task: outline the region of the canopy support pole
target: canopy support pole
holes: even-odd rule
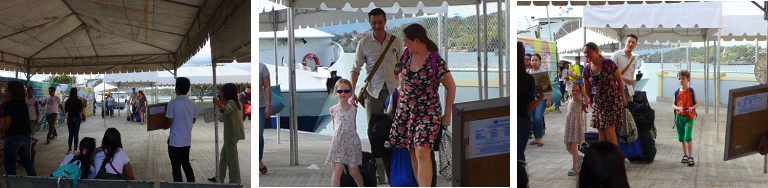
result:
[[[720,140],[719,137],[719,108],[720,90],[719,92],[720,86],[720,60],[721,52],[720,52],[722,29],[718,29],[718,33],[715,56],[716,54],[715,76],[716,79],[714,83],[715,83],[715,96],[714,100],[715,104],[715,111],[716,131],[716,139],[719,143]]]
[[[505,32],[501,32],[503,31],[502,24],[503,26],[502,19],[502,1],[498,1],[497,4],[497,39],[496,46],[498,57],[498,78],[499,84],[498,82],[499,98],[500,98],[504,96],[504,77],[503,68],[504,56],[505,52],[501,45],[504,38],[503,33],[507,33]]]
[[[709,47],[709,43],[707,34],[705,34],[705,113],[709,114],[709,68],[710,60]]]
[[[220,160],[219,155],[219,143],[218,116],[218,112],[217,107],[214,103],[213,108],[214,113],[215,147],[215,176],[216,180],[220,180],[219,173],[219,164]],[[213,54],[213,49],[211,53],[212,57],[212,64],[213,86],[214,100],[219,90],[217,86],[216,73],[216,69],[217,65],[216,64],[215,57]],[[209,40],[211,44],[212,42],[213,44],[213,40]],[[210,39],[211,35],[209,35]],[[213,46],[212,43],[211,46]]]
[[[484,38],[483,45],[483,56],[484,62],[483,60],[484,72],[483,70],[484,78],[484,99],[488,99],[489,97],[488,92],[489,94],[488,69],[488,23],[487,6],[487,2],[484,0],[483,3],[483,34]]]
[[[478,99],[481,100],[483,99],[482,78],[482,72],[481,67],[482,67],[480,45],[481,46],[479,41],[481,37],[480,28],[481,22],[480,15],[480,6],[481,0],[477,0],[477,4],[475,4],[476,12],[477,13],[476,20],[477,29],[476,31],[477,37],[476,35],[477,41],[476,45],[477,59],[477,63],[478,85]]]
[[[294,13],[295,9],[292,4],[288,9],[287,15],[288,19],[288,34],[290,75],[289,79],[290,95],[290,121],[289,119],[290,127],[290,165],[295,166],[299,166],[298,153],[298,140],[297,136],[298,132],[297,124],[296,97],[296,89],[295,54],[294,17]]]
[[[279,68],[277,62],[278,55],[277,46],[278,46],[276,33],[277,31],[278,25],[277,27],[278,19],[278,12],[275,11],[273,6],[272,10],[274,23],[273,21],[273,28],[274,50],[274,63],[273,61],[275,68],[275,81],[276,85],[279,85]],[[280,116],[281,118],[280,112],[272,112],[277,114],[275,114],[276,124],[276,129],[275,127],[277,138],[277,144],[280,144]],[[258,78],[261,79],[263,78]],[[270,85],[271,87],[271,82]],[[261,125],[264,126],[266,125]]]

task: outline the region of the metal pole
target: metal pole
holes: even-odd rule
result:
[[[483,54],[484,62],[483,60],[484,72],[483,70],[484,78],[484,98],[487,99],[489,98],[488,91],[489,87],[488,78],[488,23],[487,6],[487,2],[483,1],[483,34],[484,38],[483,45]]]
[[[686,55],[687,69],[690,73],[691,70],[691,63],[689,58],[690,42],[689,44],[686,48]]]
[[[290,99],[290,121],[289,119],[290,127],[290,165],[295,166],[299,166],[298,157],[297,123],[296,100],[296,82],[295,61],[294,20],[294,13],[295,9],[292,4],[288,9],[288,33],[289,55],[290,77],[289,75]]]
[[[218,181],[220,179],[219,174],[219,165],[218,165],[220,160],[219,157],[219,147],[218,120],[218,115],[217,106],[213,104],[214,117],[215,139],[215,172],[215,177]],[[219,92],[217,85],[216,74],[216,66],[217,68],[216,62],[213,56],[213,52],[211,52],[212,58],[212,73],[213,79],[214,99],[216,96],[217,92]],[[213,40],[210,40],[210,43],[213,43]],[[210,39],[211,35],[209,35]]]
[[[709,49],[709,45],[708,36],[706,36],[705,39],[705,113],[709,113],[708,108],[709,110],[709,66],[710,62]]]
[[[477,16],[476,17],[477,28],[476,33],[477,34],[476,39],[477,64],[478,84],[478,93],[479,91],[478,99],[481,100],[483,99],[482,78],[482,66],[481,55],[482,57],[481,50],[481,45],[480,41],[481,36],[480,29],[481,21],[480,16],[481,18],[480,10],[479,5],[480,7],[481,0],[477,0],[476,9]]]
[[[507,89],[504,90],[507,92],[507,96],[511,95],[510,94],[511,88],[510,79],[511,81],[511,73],[509,65],[509,60],[505,63],[507,63],[507,70],[505,71],[507,75],[506,83]],[[508,21],[506,30],[508,34],[511,30],[511,24],[509,24],[509,20],[511,20],[510,16],[511,4],[507,1],[505,2],[506,6],[505,16]],[[510,52],[511,46],[511,38],[509,34],[506,39],[505,47],[506,51],[506,52]]]
[[[497,40],[496,46],[498,57],[498,79],[499,81],[498,86],[499,94],[499,98],[504,97],[504,91],[505,91],[503,82],[504,78],[503,70],[504,54],[505,54],[501,44],[502,40],[504,37],[502,34],[507,32],[501,32],[503,31],[502,24],[503,24],[502,19],[502,1],[498,1],[497,4],[497,26],[498,24],[497,31]]]
[[[715,111],[716,131],[716,140],[719,141],[719,107],[720,91],[719,93],[720,85],[720,58],[721,54],[720,50],[721,42],[721,30],[723,29],[718,29],[718,33],[715,56],[716,54],[715,77],[716,79],[714,83],[715,85],[715,89],[714,87],[715,92],[715,96],[714,100],[715,104]]]
[[[274,49],[274,54],[275,78],[275,82],[278,86],[279,84],[279,70],[277,62],[278,55],[277,46],[278,45],[277,41],[278,39],[276,35],[278,28],[277,24],[279,19],[278,18],[278,13],[274,10],[274,6],[273,8],[273,27]],[[275,115],[276,123],[276,129],[275,127],[277,138],[277,143],[280,144],[280,117],[281,117],[279,112],[273,112],[277,114]]]

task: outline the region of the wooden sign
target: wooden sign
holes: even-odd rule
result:
[[[729,91],[729,98],[727,116],[727,122],[725,144],[724,160],[729,160],[757,153],[757,145],[762,135],[768,132],[768,124],[764,123],[768,120],[768,111],[766,108],[768,105],[768,85],[759,85],[734,89]]]
[[[147,123],[147,131],[160,130],[168,128],[166,125],[166,121],[169,119],[166,116],[167,107],[168,103],[160,103],[158,104],[153,104],[148,106],[147,109],[146,121]]]
[[[454,104],[451,127],[453,142],[452,154],[453,158],[452,169],[452,187],[510,187],[510,137],[510,97],[500,98]]]

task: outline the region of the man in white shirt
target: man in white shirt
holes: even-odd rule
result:
[[[632,52],[635,47],[637,43],[638,37],[634,34],[629,34],[626,36],[625,47],[623,50],[616,51],[611,57],[612,61],[616,63],[620,71],[627,70],[622,75],[622,79],[625,84],[625,90],[624,94],[627,101],[632,100],[632,96],[634,96],[634,92],[633,87],[635,83],[635,73],[637,62],[636,57],[633,61]]]
[[[55,129],[56,122],[59,116],[59,110],[63,111],[63,107],[61,104],[61,99],[55,95],[56,88],[52,86],[48,88],[49,96],[42,101],[39,102],[40,105],[46,107],[46,118],[48,125],[47,144],[50,144],[50,141],[56,137],[57,137],[56,127]],[[66,123],[66,118],[64,118],[64,122]]]
[[[26,103],[29,113],[30,135],[33,135],[35,130],[36,125],[38,125],[39,121],[39,107],[37,99],[34,96],[34,88],[28,85],[27,90],[27,94]]]
[[[136,108],[138,103],[138,93],[136,92],[136,88],[132,88],[132,92],[133,91],[131,94],[129,103],[131,106],[131,115],[133,115],[132,119],[131,117],[130,120],[130,121],[134,121],[135,119],[136,112]]]
[[[197,117],[197,107],[195,103],[186,96],[190,89],[190,82],[188,78],[182,77],[176,78],[176,87],[175,91],[178,97],[168,103],[166,113],[168,120],[166,123],[166,129],[171,128],[168,140],[168,151],[172,166],[173,182],[183,182],[181,171],[182,167],[188,182],[195,182],[194,172],[189,161],[189,156],[191,145],[191,132]]]
[[[371,26],[373,33],[364,37],[359,41],[356,52],[355,61],[352,67],[351,74],[352,90],[354,91],[357,85],[362,68],[365,68],[367,74],[374,74],[368,86],[367,91],[363,96],[358,96],[354,93],[349,99],[350,104],[356,105],[356,101],[357,97],[365,97],[365,105],[367,121],[375,115],[384,115],[385,108],[384,103],[389,94],[399,86],[399,82],[395,78],[393,73],[395,66],[398,62],[403,52],[403,45],[401,40],[395,38],[389,48],[385,49],[391,37],[396,37],[385,31],[386,21],[386,14],[381,8],[375,8],[368,13],[369,23]],[[386,51],[378,69],[373,73],[373,69],[377,61],[384,50]],[[389,175],[389,157],[384,157],[383,162],[386,170],[385,174]],[[368,130],[371,130],[372,123],[368,123]],[[384,175],[380,172],[381,178]]]

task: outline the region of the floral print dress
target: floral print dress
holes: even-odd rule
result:
[[[430,55],[420,69],[416,71],[410,70],[411,64],[411,56],[407,57],[403,71],[403,91],[399,93],[399,99],[395,113],[389,141],[390,145],[398,148],[425,147],[434,150],[435,145],[438,132],[440,130],[442,115],[442,109],[438,90],[440,85],[440,81],[449,71],[445,61],[439,56],[437,56],[435,71],[431,63],[433,57]]]
[[[333,106],[330,110],[333,115],[333,121],[334,135],[332,139],[332,143],[325,163],[327,165],[333,165],[334,162],[343,163],[354,167],[362,164],[362,150],[361,141],[356,130],[356,118],[357,108],[353,107],[347,110],[343,110],[338,106]]]
[[[595,92],[591,99],[594,111],[592,114],[591,127],[601,129],[622,125],[623,115],[621,103],[621,93],[616,79],[615,74],[617,68],[616,64],[609,59],[604,59],[602,71],[596,74],[592,72],[590,65],[585,67],[584,78],[591,82]],[[587,88],[585,89],[589,90],[592,88]]]

